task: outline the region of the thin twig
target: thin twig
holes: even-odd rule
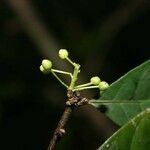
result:
[[[90,89],[98,88],[98,86],[90,86],[86,87],[76,88],[72,91],[79,91],[83,90]]]
[[[64,71],[55,69],[51,69],[52,71],[56,73],[68,75],[72,78],[73,77],[71,73],[69,72]]]
[[[63,82],[57,75],[56,73],[55,75],[55,73],[52,69],[51,72],[59,82],[67,88],[68,88],[68,85]]]
[[[64,130],[65,132],[64,127],[70,116],[72,111],[72,108],[70,107],[66,107],[61,118],[55,131],[52,139],[51,140],[47,150],[54,150],[55,147],[57,142],[58,142],[58,141],[63,135],[62,131]]]
[[[66,107],[60,120],[58,124],[56,129],[55,130],[52,138],[49,145],[47,150],[54,150],[57,143],[63,136],[65,134],[65,130],[64,127],[68,120],[74,108],[84,105],[88,103],[88,100],[86,98],[82,98],[79,93],[74,92],[73,93],[70,89],[67,94],[68,97],[68,101],[66,103]],[[69,105],[68,103],[69,101]]]
[[[69,106],[66,105],[66,107],[60,120],[58,124],[56,129],[55,130],[52,138],[49,145],[47,150],[54,150],[55,147],[58,141],[63,135],[65,132],[64,127],[70,116],[73,109],[73,107]],[[68,98],[68,101],[72,100],[75,101],[76,99],[75,94],[71,91],[69,90],[67,94]],[[61,132],[64,131],[64,133]]]

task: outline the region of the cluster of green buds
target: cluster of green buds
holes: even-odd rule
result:
[[[76,82],[78,78],[78,74],[80,73],[80,65],[72,61],[69,57],[68,51],[65,49],[60,49],[58,53],[58,54],[61,59],[66,60],[74,67],[74,69],[73,73],[68,72],[60,70],[54,69],[52,67],[52,62],[50,60],[46,59],[43,60],[40,67],[41,72],[43,72],[45,74],[51,73],[55,76],[58,81],[68,89],[74,91],[79,91],[87,89],[99,88],[101,92],[102,91],[103,91],[107,89],[108,89],[109,85],[107,82],[103,81],[101,81],[101,79],[97,76],[92,77],[90,80],[91,81],[85,84],[77,85],[76,86]],[[58,76],[57,73],[68,75],[70,76],[71,80],[70,84],[68,85],[61,80]]]
[[[108,89],[109,85],[107,82],[103,81],[101,81],[101,79],[97,76],[95,76],[91,78],[89,83],[84,84],[76,86],[75,89],[78,91],[86,89],[99,88],[99,90],[103,91],[107,89]]]

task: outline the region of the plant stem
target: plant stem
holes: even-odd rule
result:
[[[74,88],[79,88],[89,86],[93,84],[90,82],[88,83],[79,85]]]
[[[69,72],[64,71],[55,69],[51,69],[52,71],[57,73],[69,75],[72,79],[72,74]]]
[[[75,63],[73,62],[67,57],[66,60],[74,66],[75,66]]]
[[[66,107],[62,116],[58,124],[53,136],[52,140],[51,140],[47,150],[54,150],[55,147],[57,142],[58,142],[58,140],[60,137],[59,133],[61,128],[62,129],[63,129],[65,125],[68,120],[70,115],[71,115],[72,109],[71,107]]]
[[[68,88],[68,85],[63,82],[55,73],[52,69],[51,72],[56,78],[59,82],[67,88]]]
[[[67,97],[68,95],[68,101],[69,101],[73,102],[71,106],[68,106],[66,105],[65,109],[61,118],[58,124],[56,129],[55,130],[52,138],[49,145],[47,150],[54,150],[55,147],[58,141],[59,139],[60,141],[60,137],[61,139],[64,133],[65,135],[65,132],[64,127],[68,120],[70,116],[72,111],[74,111],[72,110],[78,106],[76,105],[74,105],[77,101],[78,103],[82,102],[83,98],[79,95],[79,92],[78,94],[75,92],[70,91],[72,90],[68,90]],[[87,103],[81,103],[83,104],[79,105],[80,106],[85,104]]]
[[[83,87],[74,89],[73,91],[79,91],[83,90],[88,89],[98,88],[98,86],[89,86],[87,87]]]
[[[75,83],[77,80],[78,75],[80,71],[79,68],[80,70],[80,65],[79,64],[75,64],[74,62],[74,70],[73,75],[69,88],[69,90],[73,90],[75,85]]]
[[[63,135],[61,131],[63,130],[65,133],[64,127],[69,118],[74,107],[70,106],[66,106],[63,114],[58,124],[56,129],[55,130],[54,134],[51,140],[47,150],[54,150],[55,147],[57,142],[58,142],[59,138],[63,137],[61,136]],[[75,102],[79,100],[79,98],[73,90],[75,86],[75,84],[77,80],[78,75],[80,71],[79,69],[80,67],[81,66],[75,63],[73,63],[74,67],[74,71],[72,76],[71,81],[69,88],[67,87],[69,89],[67,94],[68,96],[68,102],[70,99],[73,100]],[[56,78],[65,86],[66,86],[65,83],[63,83],[55,73],[52,69],[51,71]]]

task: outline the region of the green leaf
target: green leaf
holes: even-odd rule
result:
[[[98,108],[100,108],[100,105],[105,105],[107,109],[106,114],[106,115],[116,123],[120,125],[121,125],[125,124],[128,120],[132,118],[146,108],[150,107],[150,60],[149,60],[144,63],[129,72],[122,77],[111,85],[102,95],[99,100],[93,100],[89,103]]]
[[[119,130],[115,133],[106,141],[105,142],[98,150],[149,150],[150,148],[150,109],[147,109],[147,110],[143,112],[138,115],[125,125]]]

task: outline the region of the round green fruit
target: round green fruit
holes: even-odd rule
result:
[[[99,85],[100,81],[101,81],[99,77],[97,76],[93,77],[92,77],[90,81],[93,85]]]
[[[52,62],[50,60],[46,59],[45,58],[42,62],[42,66],[44,70],[51,70],[52,66]]]
[[[62,59],[66,59],[68,56],[68,51],[65,49],[60,49],[59,52],[59,57]]]
[[[99,89],[103,91],[104,90],[108,89],[109,85],[107,82],[103,81],[99,83]]]
[[[40,69],[40,70],[43,74],[47,74],[51,71],[49,70],[45,70],[41,64]]]

